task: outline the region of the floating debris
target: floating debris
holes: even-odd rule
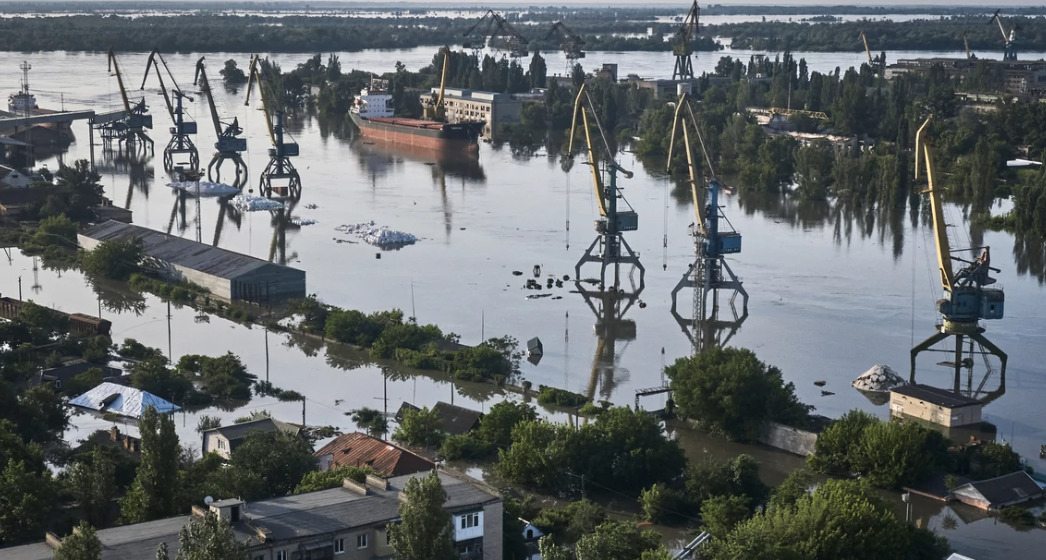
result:
[[[822,387],[826,385],[826,381],[822,380],[816,380],[818,381],[814,381],[814,385],[820,387]]]
[[[825,390],[821,390],[821,395],[822,397],[826,396],[830,396],[836,394],[833,392]]]
[[[306,219],[296,218],[291,220],[291,223],[299,227],[311,225],[318,223],[315,219]]]
[[[282,209],[283,205],[281,202],[264,197],[247,194],[247,195],[240,194],[232,198],[230,202],[236,208],[242,211],[254,211],[275,210]]]
[[[515,270],[511,273],[515,276],[522,276],[523,274],[523,272],[521,271]]]
[[[239,189],[230,185],[205,181],[181,181],[168,183],[167,186],[178,190],[186,191],[186,193],[201,196],[223,196],[238,193]]]
[[[540,294],[529,295],[525,298],[529,300],[534,299],[538,299],[547,297],[551,297],[552,294],[548,293],[542,293]]]
[[[408,233],[389,229],[387,226],[377,226],[374,221],[362,223],[341,225],[334,228],[339,232],[356,236],[368,244],[387,249],[403,247],[417,242],[417,237]]]
[[[318,207],[318,205],[314,204],[315,203],[305,204],[304,208],[309,209],[317,209]]]

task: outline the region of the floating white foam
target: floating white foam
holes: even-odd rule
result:
[[[230,201],[233,206],[242,211],[251,211],[274,210],[283,208],[283,204],[278,201],[259,196],[241,194],[234,197]]]
[[[377,226],[374,221],[356,224],[349,224],[341,225],[335,228],[339,232],[356,236],[369,244],[380,247],[402,246],[415,243],[417,240],[416,236],[405,232],[392,230],[385,226]]]
[[[189,180],[184,182],[173,182],[166,185],[172,188],[182,190],[190,194],[202,196],[223,196],[237,193],[240,190],[230,185],[205,181],[193,182]]]

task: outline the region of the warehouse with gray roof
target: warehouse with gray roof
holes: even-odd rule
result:
[[[260,303],[290,298],[300,298],[306,296],[306,284],[304,271],[143,227],[111,220],[92,227],[77,235],[79,243],[85,251],[91,251],[104,241],[112,240],[131,241],[136,239],[141,241],[147,266],[154,268],[162,277],[175,281],[188,281],[203,287],[219,298]]]

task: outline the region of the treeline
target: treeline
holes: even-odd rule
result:
[[[930,20],[894,21],[872,20],[832,23],[789,22],[746,22],[702,27],[702,33],[712,36],[732,38],[731,48],[775,51],[858,52],[864,49],[860,36],[863,31],[873,53],[880,51],[919,50],[960,51],[964,49],[963,34],[967,37],[971,51],[985,58],[1001,59],[1003,40],[997,24],[988,25],[988,15],[948,16]],[[1014,26],[1020,27],[1016,34],[1020,50],[1046,51],[1046,18],[1025,16],[1011,17],[1003,15],[1003,25],[1008,30]]]

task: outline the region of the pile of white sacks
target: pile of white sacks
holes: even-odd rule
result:
[[[189,194],[201,196],[223,196],[233,194],[239,192],[239,189],[227,184],[210,182],[211,181],[185,181],[183,182],[176,182],[168,183],[167,186],[176,189],[184,191]]]
[[[361,223],[341,225],[335,228],[339,232],[355,236],[361,239],[368,244],[380,247],[395,247],[407,245],[417,242],[417,237],[409,233],[389,229],[387,226],[377,226],[374,221]]]
[[[251,195],[249,194],[245,195],[241,194],[232,198],[230,202],[236,208],[242,211],[248,211],[277,210],[283,208],[283,204],[281,202],[264,197]]]
[[[887,392],[896,387],[906,384],[906,381],[888,366],[880,364],[876,364],[852,382],[852,386],[860,391],[880,393]]]

